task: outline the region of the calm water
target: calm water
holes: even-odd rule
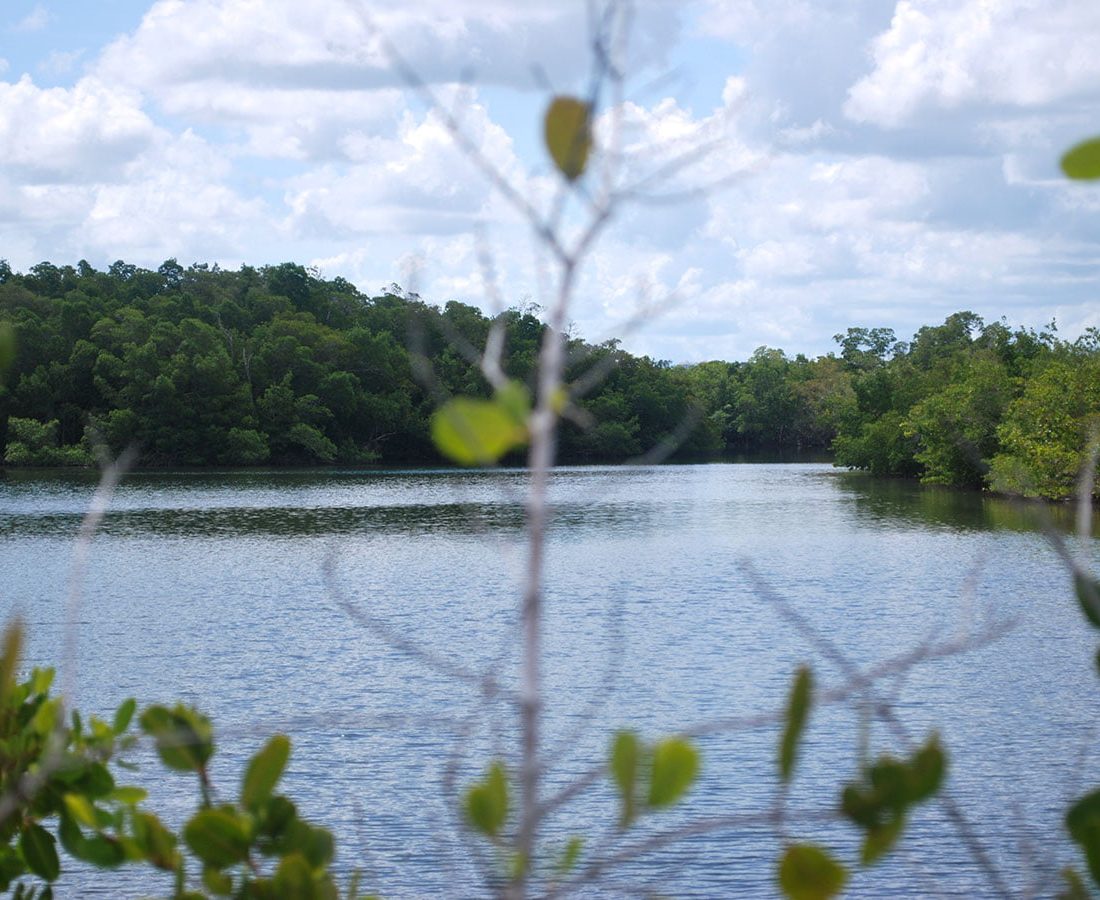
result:
[[[710,719],[780,709],[794,666],[810,660],[822,684],[837,684],[842,676],[787,626],[759,587],[761,581],[788,600],[852,658],[865,664],[898,654],[933,632],[947,638],[990,618],[1016,619],[1015,629],[992,646],[922,667],[882,687],[916,735],[938,728],[952,754],[950,791],[981,830],[990,853],[1017,887],[1029,865],[1056,869],[1069,857],[1060,822],[1068,799],[1100,779],[1100,766],[1086,754],[1100,710],[1093,661],[1096,643],[1070,599],[1067,579],[1027,512],[985,497],[878,482],[817,463],[563,469],[554,474],[546,655],[551,779],[559,785],[604,756],[610,731],[627,725],[654,736]],[[440,781],[449,763],[469,775],[514,744],[512,717],[380,642],[341,610],[321,574],[331,557],[341,589],[375,616],[465,667],[514,676],[517,596],[522,566],[522,472],[137,473],[125,481],[94,545],[79,613],[76,692],[81,709],[107,714],[122,699],[195,702],[212,716],[221,742],[215,776],[226,795],[235,792],[243,760],[273,731],[287,731],[295,744],[286,787],[310,816],[336,830],[342,868],[361,867],[365,883],[389,897],[478,895],[477,873],[455,832]],[[26,619],[32,661],[60,666],[71,546],[93,487],[85,476],[0,475],[0,613]],[[739,831],[708,835],[638,861],[618,875],[617,888],[631,897],[650,887],[682,897],[770,897],[779,841],[764,823]],[[854,876],[854,896],[982,896],[988,889],[940,809],[920,807],[899,850],[873,870]],[[703,739],[704,771],[686,811],[653,818],[658,831],[693,816],[769,810],[775,797],[775,731],[770,728]],[[827,807],[856,766],[858,712],[839,708],[815,712],[791,804],[800,809]],[[548,824],[552,839],[579,832],[613,842],[614,798],[599,786]],[[179,822],[192,802],[186,777],[161,774],[147,759],[138,778],[154,786],[152,805]],[[851,860],[855,837],[846,827],[793,826],[792,836],[823,841]],[[119,880],[77,872],[68,896],[117,893]],[[167,882],[129,874],[123,883],[130,896],[169,889]],[[875,726],[874,751],[895,749],[886,729]],[[601,704],[596,726],[576,732],[591,704]],[[1100,565],[1096,541],[1079,549]]]

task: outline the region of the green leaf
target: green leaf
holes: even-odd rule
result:
[[[508,451],[526,440],[526,429],[517,423],[512,413],[500,402],[457,397],[450,400],[433,415],[431,422],[432,439],[439,451],[454,461],[464,465],[486,465],[494,463]]]
[[[97,827],[97,820],[93,806],[87,798],[81,795],[66,792],[63,799],[65,806],[69,813],[77,822],[91,828]]]
[[[232,894],[233,881],[231,876],[217,868],[207,866],[203,868],[202,879],[203,885],[213,894],[219,896],[228,896]],[[288,897],[297,895],[286,894]]]
[[[334,841],[331,834],[325,829],[312,826],[299,819],[294,819],[287,828],[286,837],[286,846],[290,851],[301,853],[311,866],[317,869],[323,868],[330,863],[334,855]]]
[[[141,812],[135,815],[133,821],[133,838],[145,858],[154,866],[163,870],[174,871],[179,866],[180,858],[176,850],[177,842],[176,836],[166,828],[156,816],[150,813]]]
[[[559,859],[556,866],[557,871],[562,874],[566,874],[573,870],[579,860],[584,844],[584,840],[579,836],[574,836],[570,838]]]
[[[531,409],[531,399],[530,392],[526,386],[520,382],[514,380],[510,380],[495,391],[494,398],[497,404],[510,415],[517,425],[526,428],[527,422]]]
[[[904,827],[905,821],[904,812],[897,812],[894,818],[884,823],[875,825],[867,829],[861,851],[861,863],[865,866],[873,865],[895,845]]]
[[[1074,574],[1074,583],[1075,593],[1082,610],[1090,623],[1100,629],[1100,583],[1083,572],[1077,571]]]
[[[212,729],[208,719],[193,709],[178,705],[170,710],[162,706],[149,707],[141,716],[140,723],[143,730],[155,739],[158,753],[166,766],[179,771],[200,771],[213,753]]]
[[[574,181],[584,172],[592,146],[591,123],[591,108],[589,104],[574,97],[560,96],[552,100],[547,110],[544,121],[544,138],[546,147],[557,169],[569,181]]]
[[[133,806],[141,803],[147,798],[148,794],[147,790],[134,786],[118,786],[108,796],[108,798],[122,804]]]
[[[134,698],[129,698],[121,704],[116,712],[113,720],[112,729],[116,735],[120,735],[128,728],[136,709],[136,702]]]
[[[255,809],[269,799],[286,766],[290,751],[290,741],[285,735],[275,735],[268,742],[251,760],[244,777],[241,799],[246,808]]]
[[[249,838],[244,826],[236,816],[223,809],[204,809],[197,813],[185,826],[184,837],[189,847],[208,866],[222,868],[245,861],[248,855]]]
[[[635,734],[629,731],[621,731],[616,734],[612,744],[610,763],[611,774],[622,798],[622,813],[620,824],[624,828],[630,825],[635,815],[635,801],[638,777],[643,752],[640,742]]]
[[[1083,850],[1094,882],[1100,886],[1100,789],[1087,795],[1071,806],[1066,816],[1066,826],[1072,838]]]
[[[847,880],[847,870],[822,848],[811,844],[801,844],[788,847],[781,858],[778,873],[779,884],[785,896],[794,900],[825,900],[839,894]]]
[[[125,860],[125,853],[121,843],[114,839],[101,835],[95,835],[82,839],[75,850],[65,847],[77,858],[101,868],[112,868],[121,865]]]
[[[785,724],[780,743],[779,764],[781,779],[785,782],[789,781],[794,768],[798,746],[811,707],[813,682],[812,673],[808,667],[803,666],[797,671],[788,701]]]
[[[690,787],[697,777],[700,765],[699,753],[691,743],[681,738],[669,738],[657,744],[653,751],[648,798],[648,804],[655,808],[670,806],[678,801]]]
[[[1062,170],[1069,178],[1079,180],[1091,180],[1100,178],[1100,137],[1094,137],[1075,145],[1062,156],[1061,163]]]
[[[48,882],[56,880],[60,872],[60,864],[53,836],[38,824],[33,822],[24,826],[20,841],[20,850],[27,865],[32,872]]]
[[[1062,877],[1066,883],[1065,887],[1057,896],[1058,900],[1092,900],[1091,894],[1078,873],[1074,869],[1067,867],[1062,870]]]
[[[497,835],[505,822],[508,810],[508,789],[506,772],[502,763],[498,761],[491,765],[485,779],[481,782],[470,787],[467,791],[465,799],[465,811],[468,820],[475,829],[484,834],[493,837]]]
[[[946,756],[939,742],[938,736],[933,734],[923,746],[915,753],[908,766],[906,798],[909,803],[921,802],[934,795],[941,785],[947,766]]]
[[[284,858],[279,864],[274,877],[274,884],[277,896],[299,900],[310,900],[317,895],[312,871],[308,862],[301,854],[293,853]]]
[[[21,653],[23,641],[23,631],[21,622],[17,619],[8,624],[4,632],[0,649],[0,709],[6,704],[7,700],[15,686],[15,674]]]
[[[114,779],[105,765],[99,762],[91,762],[76,783],[76,787],[87,796],[93,798],[100,798],[110,793],[115,787]]]

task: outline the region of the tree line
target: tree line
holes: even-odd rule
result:
[[[148,466],[199,466],[438,463],[430,432],[431,415],[448,396],[490,396],[476,359],[494,326],[503,330],[503,374],[530,385],[544,326],[535,307],[513,308],[491,317],[457,300],[438,307],[394,286],[372,298],[347,282],[292,263],[235,270],[169,260],[153,271],[118,261],[105,270],[43,262],[20,274],[0,260],[0,324],[12,343],[4,387],[0,388],[0,443],[7,466],[89,464],[93,438],[116,451],[134,442]],[[832,450],[839,465],[953,485],[985,488],[1058,498],[1072,492],[1100,406],[1100,331],[1067,343],[1051,327],[1037,332],[959,312],[902,343],[890,329],[858,327],[836,336],[839,352],[812,358],[762,346],[746,361],[679,366],[626,352],[614,340],[596,344],[571,336],[567,372],[573,414],[561,432],[563,462],[622,461],[664,446],[677,458],[696,458],[748,451]]]

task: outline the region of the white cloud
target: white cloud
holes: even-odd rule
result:
[[[47,9],[41,5],[37,5],[23,18],[10,27],[10,30],[19,33],[28,33],[42,30],[47,27],[53,17]]]
[[[873,70],[851,87],[844,111],[853,119],[896,128],[923,112],[973,105],[1001,104],[1016,107],[1034,107],[1095,93],[1100,87],[1100,56],[1095,42],[1100,25],[1100,4],[1064,0],[898,0],[890,27],[872,42]]]
[[[450,234],[469,231],[476,221],[497,216],[491,211],[497,200],[460,150],[437,112],[418,117],[406,111],[393,138],[355,134],[347,136],[346,150],[355,163],[317,166],[289,181],[285,201],[289,210],[287,226],[294,234],[331,237],[389,232]],[[511,180],[520,180],[524,173],[513,152],[511,137],[490,119],[468,90],[463,119],[467,136],[491,165]]]
[[[132,92],[108,85],[95,78],[84,78],[71,88],[39,88],[26,74],[16,83],[0,82],[0,164],[27,182],[56,182],[109,178],[118,174],[121,167],[152,140],[156,128],[142,110]]]

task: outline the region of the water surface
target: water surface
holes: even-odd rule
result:
[[[811,662],[822,685],[838,684],[843,675],[781,617],[768,593],[783,597],[859,666],[893,657],[929,637],[948,639],[993,620],[1014,620],[1014,630],[991,646],[930,664],[880,686],[916,737],[938,728],[951,753],[950,792],[983,833],[994,860],[1017,885],[1034,863],[1056,870],[1070,855],[1060,826],[1066,803],[1100,775],[1085,753],[1098,717],[1094,645],[1033,511],[984,496],[868,479],[814,463],[559,469],[553,476],[545,657],[550,780],[559,786],[603,757],[612,730],[631,726],[652,737],[713,719],[779,710],[795,665]],[[309,816],[335,829],[342,869],[362,868],[366,884],[390,897],[477,896],[478,872],[456,833],[441,782],[451,763],[467,778],[514,745],[514,717],[391,647],[349,615],[321,574],[328,559],[344,598],[458,665],[515,680],[517,599],[523,566],[523,471],[136,473],[124,481],[93,547],[77,617],[76,694],[80,708],[106,714],[122,699],[194,702],[211,715],[221,740],[215,777],[233,795],[243,761],[273,731],[287,731],[295,746],[286,786]],[[93,486],[88,476],[9,472],[0,477],[0,614],[24,616],[34,662],[61,666],[71,548]],[[594,896],[652,888],[683,897],[770,897],[779,839],[764,824],[702,837],[640,860]],[[919,808],[896,855],[852,881],[850,895],[988,895],[989,888],[939,808]],[[775,728],[703,738],[704,771],[686,810],[653,818],[657,831],[690,817],[770,810],[775,797]],[[846,707],[816,712],[790,805],[800,809],[832,806],[841,780],[855,775],[860,715]],[[547,824],[551,840],[582,832],[613,843],[614,798],[600,786]],[[179,822],[188,810],[190,784],[145,760],[140,778],[154,786],[152,804]],[[851,860],[856,836],[845,827],[792,827],[793,837],[820,840]],[[72,896],[117,894],[117,877],[82,872],[66,880]],[[155,878],[133,872],[121,882],[130,897],[169,889]],[[893,736],[877,725],[870,736],[874,752],[898,749]],[[1094,565],[1100,564],[1098,544],[1073,542]]]

